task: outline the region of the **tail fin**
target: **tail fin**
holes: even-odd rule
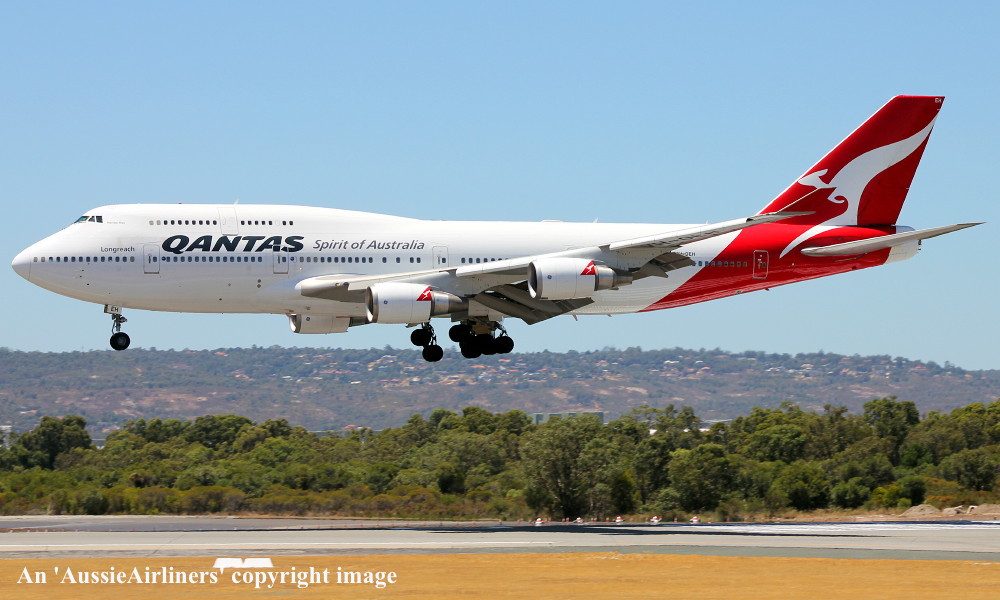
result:
[[[811,216],[790,219],[790,223],[843,226],[857,225],[870,226],[895,224],[938,113],[943,103],[943,97],[929,96],[898,96],[893,98],[760,212],[809,211]]]

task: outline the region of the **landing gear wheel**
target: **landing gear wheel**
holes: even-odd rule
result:
[[[415,346],[419,346],[426,347],[431,344],[434,335],[432,330],[428,328],[421,328],[413,331],[410,336],[411,343]]]
[[[129,347],[130,343],[130,339],[128,335],[121,331],[123,324],[128,321],[121,313],[120,307],[112,307],[105,305],[105,313],[110,314],[113,322],[112,329],[113,334],[110,339],[110,344],[111,348],[117,351],[122,351]]]
[[[453,342],[460,343],[466,342],[471,337],[471,330],[467,324],[456,324],[449,329],[449,337]]]
[[[422,355],[425,361],[430,362],[439,362],[443,357],[444,352],[440,345],[434,344],[425,345],[422,351]]]
[[[110,339],[110,344],[111,348],[117,351],[121,351],[127,349],[130,344],[130,338],[125,332],[117,332],[112,335]]]
[[[472,342],[465,342],[460,345],[460,351],[463,357],[470,359],[478,358],[483,354],[481,349],[476,345]]]
[[[503,335],[495,339],[494,343],[494,347],[499,354],[508,354],[514,349],[514,341],[508,335]]]
[[[497,353],[494,338],[489,334],[481,334],[476,336],[475,344],[480,350],[483,355],[493,355]]]

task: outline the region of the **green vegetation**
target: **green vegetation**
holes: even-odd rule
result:
[[[471,406],[458,413],[444,409],[413,416],[403,426],[376,432],[361,427],[347,435],[317,435],[279,418],[256,422],[238,415],[203,416],[193,420],[135,419],[109,436],[103,448],[94,447],[81,417],[47,418],[0,450],[0,513],[104,514],[119,513],[255,513],[426,518],[527,519],[539,515],[566,518],[658,513],[666,517],[715,511],[716,518],[739,518],[824,509],[900,509],[924,502],[945,506],[994,502],[1000,463],[1000,399],[988,405],[978,403],[920,419],[914,403],[884,397],[865,404],[862,415],[827,405],[822,412],[805,411],[790,402],[773,409],[755,408],[750,414],[703,429],[691,408],[642,406],[603,426],[593,414],[553,420],[535,427],[521,410],[495,413]]]

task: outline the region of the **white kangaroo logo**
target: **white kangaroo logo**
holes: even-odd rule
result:
[[[792,241],[782,252],[780,256],[784,256],[794,247],[826,226],[833,225],[857,225],[858,215],[862,193],[875,176],[908,157],[927,139],[935,122],[936,116],[926,127],[908,138],[865,152],[849,162],[828,183],[820,179],[829,171],[825,169],[812,172],[800,178],[797,183],[819,189],[833,188],[828,200],[837,204],[848,203],[847,210],[809,229]]]

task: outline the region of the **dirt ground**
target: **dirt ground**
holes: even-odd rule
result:
[[[172,599],[289,598],[302,599],[325,598],[460,598],[603,599],[662,598],[692,600],[709,599],[876,598],[994,600],[1000,596],[1000,562],[824,559],[804,558],[756,558],[599,553],[569,554],[476,554],[454,555],[274,556],[272,568],[213,570],[215,557],[100,559],[8,559],[0,561],[0,598],[24,600],[139,598],[146,600]],[[218,576],[218,583],[100,583],[101,576],[117,577],[134,576],[142,577],[151,572],[198,572],[203,577]],[[312,566],[318,583],[301,588],[290,582],[255,589],[254,578],[293,570],[308,573]],[[335,583],[339,573],[357,572],[362,579],[369,572],[370,583]],[[396,581],[379,589],[374,582],[391,572],[396,573]],[[71,583],[67,570],[79,581],[96,571],[97,583]],[[46,583],[27,583],[41,578],[36,572],[45,572]],[[328,570],[329,583],[319,582],[323,570]],[[245,578],[251,583],[233,583],[232,577]]]

